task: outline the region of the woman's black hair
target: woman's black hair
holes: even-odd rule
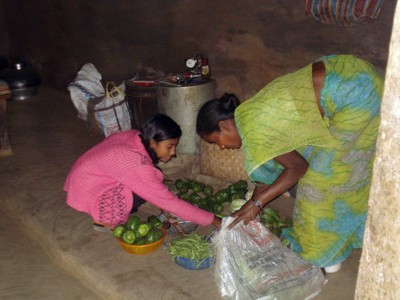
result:
[[[142,127],[140,135],[139,135],[145,148],[149,154],[154,164],[157,164],[159,160],[155,152],[150,146],[151,139],[158,142],[171,139],[180,138],[182,134],[181,128],[173,119],[168,116],[164,114],[159,113],[151,116],[145,121]]]
[[[235,96],[237,95],[225,93],[222,97],[210,100],[204,103],[197,114],[196,129],[197,134],[201,135],[206,134],[210,134],[215,131],[219,132],[220,130],[218,123],[221,121],[234,118],[234,113],[235,109],[240,105],[240,100]]]

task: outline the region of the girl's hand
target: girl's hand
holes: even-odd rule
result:
[[[228,230],[232,228],[236,225],[243,220],[245,225],[247,225],[250,221],[255,219],[261,211],[259,207],[255,205],[254,201],[251,199],[245,203],[239,210],[231,216],[235,218],[234,221],[228,226]]]
[[[212,223],[215,227],[220,228],[221,228],[221,218],[220,218],[216,216],[214,216],[214,219]]]

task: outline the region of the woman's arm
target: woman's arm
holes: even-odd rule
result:
[[[254,219],[255,219],[260,212],[262,207],[266,205],[271,201],[285,192],[290,188],[297,183],[297,182],[306,172],[308,168],[308,162],[295,150],[288,153],[275,157],[274,160],[284,167],[284,170],[274,183],[270,185],[261,185],[257,186],[251,199],[239,210],[232,215],[236,219],[230,224],[229,228],[231,228],[243,220],[245,224]]]

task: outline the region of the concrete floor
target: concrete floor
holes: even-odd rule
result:
[[[164,247],[146,256],[129,255],[123,251],[110,234],[99,233],[92,230],[90,218],[67,207],[65,203],[65,195],[62,189],[67,172],[76,158],[89,148],[101,140],[102,138],[88,135],[84,122],[76,118],[76,112],[67,92],[42,88],[38,96],[29,100],[8,102],[10,133],[13,155],[0,158],[0,211],[1,215],[0,256],[2,278],[0,282],[0,299],[7,299],[221,299],[214,280],[212,268],[199,271],[190,271],[181,268],[174,263]],[[328,281],[319,295],[315,299],[332,300],[353,299],[361,250],[357,250],[344,264],[340,272],[327,275]],[[273,205],[283,215],[290,213],[293,198],[277,200]],[[143,216],[157,212],[156,208],[146,204],[138,212]],[[213,228],[198,228],[200,232],[209,232]]]

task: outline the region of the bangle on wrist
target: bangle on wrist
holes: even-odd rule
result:
[[[257,206],[261,211],[263,208],[260,204],[258,200],[253,200],[254,205]]]

